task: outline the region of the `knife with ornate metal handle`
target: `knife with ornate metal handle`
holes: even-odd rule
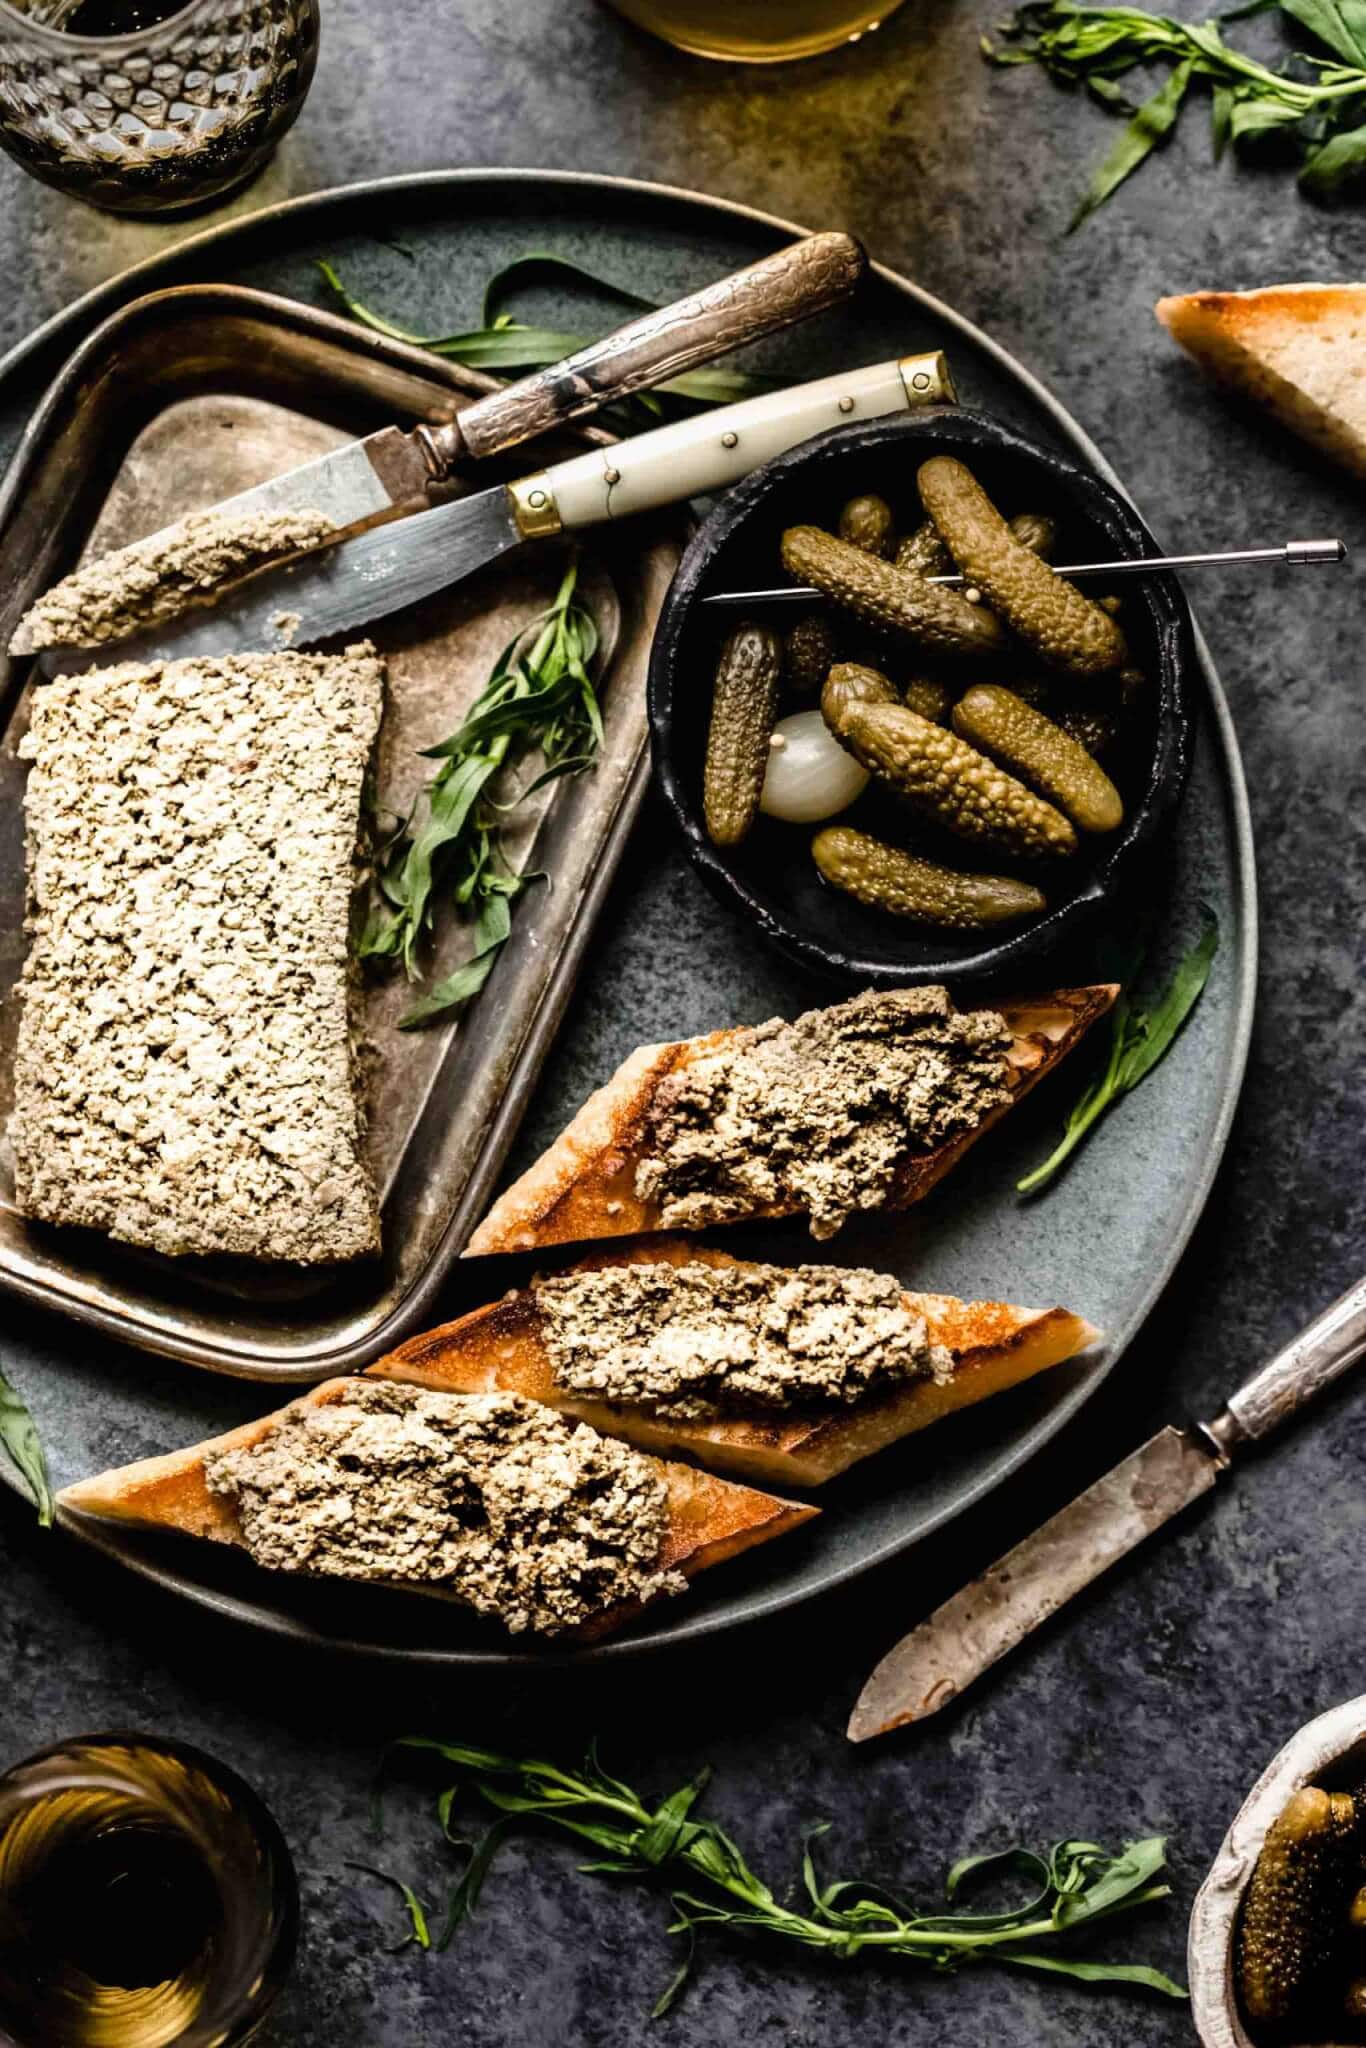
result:
[[[855,239],[840,231],[808,236],[661,309],[653,309],[559,362],[486,395],[443,424],[419,426],[409,433],[391,425],[220,503],[212,509],[226,521],[259,524],[290,514],[320,513],[338,533],[427,501],[434,486],[444,483],[467,461],[491,456],[834,306],[851,294],[866,269],[866,253]],[[150,537],[152,547],[173,545],[181,520]],[[21,633],[10,651],[27,654],[38,649]]]
[[[417,430],[435,476],[447,476],[462,460],[500,452],[646,387],[664,383],[698,365],[826,309],[850,295],[866,268],[866,254],[856,239],[837,231],[806,237],[663,309],[651,310],[601,340],[472,404],[447,425]]]
[[[1208,1491],[1244,1447],[1265,1438],[1366,1355],[1366,1279],[1362,1279],[1239,1388],[1215,1418],[1183,1430],[1169,1426],[1080,1495],[902,1640],[877,1666],[859,1696],[846,1732],[857,1742],[930,1717],[1024,1640],[1040,1624],[1158,1529]]]
[[[524,542],[617,520],[723,488],[769,459],[832,426],[953,398],[952,386],[943,356],[935,352],[891,361],[773,392],[586,452],[528,476],[369,529],[237,583],[212,612],[193,613],[120,643],[120,659],[149,653],[163,659],[307,645],[369,624],[463,579]],[[55,648],[41,657],[49,674],[79,669],[93,659],[90,652]]]

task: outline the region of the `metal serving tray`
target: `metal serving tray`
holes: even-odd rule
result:
[[[677,561],[683,526],[677,517],[607,538],[583,563],[581,587],[616,636],[602,690],[606,740],[592,773],[552,785],[514,853],[547,879],[519,901],[512,936],[482,993],[454,1023],[401,1034],[396,1024],[412,996],[399,975],[366,986],[363,1017],[371,1073],[369,1149],[382,1197],[384,1250],[378,1259],[313,1272],[226,1260],[172,1260],[114,1244],[100,1235],[27,1223],[14,1206],[12,1161],[0,1147],[0,1284],[126,1340],[221,1373],[305,1382],[364,1365],[419,1324],[487,1202],[559,1020],[646,783],[645,669],[655,618]],[[295,302],[239,287],[197,286],[154,293],[111,317],[75,353],[39,405],[0,492],[0,646],[33,598],[83,556],[118,546],[386,423],[446,420],[493,381]],[[402,807],[427,772],[416,753],[456,725],[504,644],[552,595],[567,561],[563,548],[547,545],[376,628],[372,637],[389,659],[389,697],[376,766],[380,795]],[[0,1126],[11,1112],[17,980],[24,956],[23,767],[16,750],[26,728],[31,664],[0,659]],[[546,460],[545,448],[477,469],[480,485]],[[467,941],[453,925],[434,971],[449,972]],[[601,432],[565,437],[570,449]]]

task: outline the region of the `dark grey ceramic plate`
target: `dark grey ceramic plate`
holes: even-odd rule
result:
[[[917,1286],[1038,1303],[1067,1302],[1107,1329],[1105,1348],[857,1469],[821,1497],[826,1513],[806,1531],[708,1575],[683,1601],[656,1610],[634,1635],[590,1653],[608,1659],[704,1635],[809,1598],[916,1542],[996,1486],[1070,1419],[1123,1354],[1175,1266],[1205,1201],[1227,1134],[1244,1068],[1255,978],[1255,884],[1245,793],[1227,706],[1202,648],[1197,739],[1186,801],[1150,890],[1153,972],[1159,974],[1199,928],[1201,901],[1218,914],[1223,938],[1205,999],[1169,1060],[1106,1123],[1055,1190],[1030,1208],[1015,1200],[1013,1181],[1045,1151],[1085,1069],[1078,1065],[1030,1099],[920,1211],[859,1227],[829,1249],[836,1260],[881,1266]],[[329,255],[361,297],[425,332],[474,325],[484,277],[523,248],[552,248],[664,300],[777,245],[790,226],[727,204],[624,181],[560,174],[457,172],[404,178],[293,202],[197,237],[81,301],[0,364],[0,458],[16,446],[43,383],[98,316],[157,282],[237,281],[318,302],[317,255]],[[822,999],[821,986],[754,945],[751,929],[710,900],[657,814],[647,813],[509,1168],[518,1172],[635,1044],[798,1010]],[[21,1308],[6,1327],[5,1365],[33,1405],[58,1483],[220,1431],[271,1405],[266,1390],[149,1359]],[[434,1663],[503,1665],[527,1661],[444,1606],[358,1588],[311,1586],[261,1576],[234,1554],[85,1528],[81,1533],[131,1566],[221,1613],[303,1640]],[[939,345],[947,349],[964,399],[1114,475],[1053,397],[980,331],[904,280],[880,271],[851,310],[775,339],[756,358],[763,368],[798,378]],[[442,1307],[453,1315],[516,1278],[503,1261],[457,1267]],[[612,316],[547,291],[529,313],[563,327]],[[801,1258],[808,1242],[787,1226],[744,1236],[755,1255]],[[1085,955],[1055,963],[1058,981],[1094,971]]]

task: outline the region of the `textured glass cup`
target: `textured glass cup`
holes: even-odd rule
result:
[[[258,172],[299,113],[315,68],[319,33],[318,0],[192,0],[160,21],[116,35],[64,34],[61,24],[90,15],[87,0],[0,0],[0,145],[33,175],[108,211],[162,215],[200,208],[239,188]],[[127,0],[125,17],[134,21],[158,9]],[[104,18],[120,21],[126,1],[105,2]]]
[[[298,1924],[298,1885],[287,1847],[268,1811],[242,1779],[200,1751],[156,1737],[119,1732],[72,1738],[0,1775],[0,2048],[235,2048],[253,2034],[273,2002],[293,1959]]]
[[[821,54],[873,31],[901,2],[896,0],[778,0],[610,0],[631,21],[692,54],[741,62],[764,63]]]

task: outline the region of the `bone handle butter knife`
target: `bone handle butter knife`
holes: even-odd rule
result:
[[[933,1715],[1114,1564],[1208,1491],[1244,1447],[1264,1439],[1366,1354],[1366,1284],[1364,1277],[1238,1389],[1214,1419],[1182,1430],[1169,1426],[1099,1480],[939,1609],[884,1656],[862,1690],[847,1728],[850,1740],[861,1741]]]
[[[525,541],[578,531],[724,488],[764,462],[829,427],[951,398],[952,388],[943,355],[932,351],[769,393],[595,449],[530,475],[366,530],[235,585],[212,613],[195,613],[121,643],[120,658],[151,655],[164,659],[308,645],[372,623],[459,581]],[[85,667],[92,654],[58,649],[41,657],[49,674]]]
[[[806,237],[661,309],[651,310],[573,355],[480,398],[445,424],[420,426],[410,433],[391,425],[221,503],[214,509],[226,518],[252,518],[304,511],[321,511],[340,531],[422,501],[466,460],[495,454],[833,306],[851,294],[866,269],[866,254],[856,239],[838,231]],[[153,538],[161,541],[175,532],[174,524]]]

